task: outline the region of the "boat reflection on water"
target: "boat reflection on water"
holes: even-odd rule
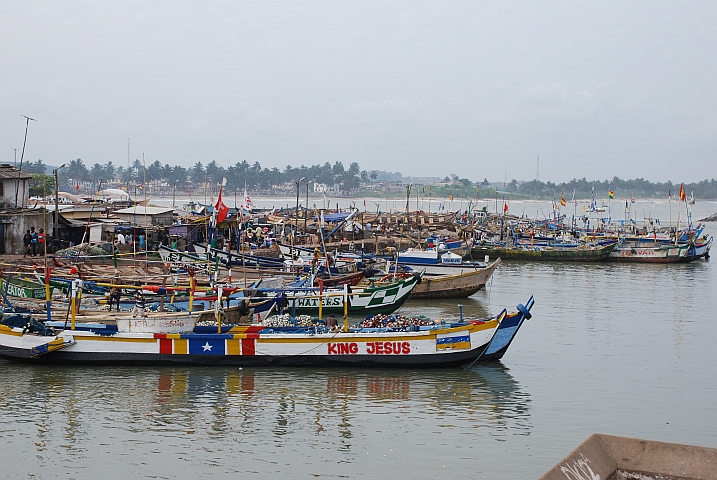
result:
[[[82,445],[100,441],[120,443],[137,435],[191,439],[192,443],[230,440],[257,446],[321,441],[340,452],[350,453],[356,444],[369,441],[376,428],[399,429],[410,435],[424,435],[438,428],[491,436],[526,434],[531,430],[530,397],[502,364],[496,362],[463,369],[430,370],[417,372],[401,370],[350,370],[191,368],[60,368],[16,366],[5,370],[5,379],[0,385],[0,405],[6,418],[25,431],[26,448],[40,455],[45,448],[58,448],[62,445]],[[21,418],[32,418],[33,422],[18,422]]]

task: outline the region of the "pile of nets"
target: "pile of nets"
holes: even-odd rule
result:
[[[294,326],[303,327],[313,327],[317,325],[314,318],[308,315],[301,315],[295,318],[295,322],[289,314],[284,314],[282,315],[275,315],[268,317],[261,322],[261,325],[268,327],[290,327]]]
[[[401,315],[395,315],[377,314],[364,320],[358,325],[361,328],[395,328],[399,329],[408,327],[421,326],[432,326],[437,324],[434,321],[424,316],[412,317]]]
[[[101,247],[107,243],[106,242],[97,246],[92,246],[86,243],[60,250],[56,254],[56,256],[67,258],[82,256],[94,256],[107,255],[111,253],[111,243],[106,245],[110,245],[109,251]]]

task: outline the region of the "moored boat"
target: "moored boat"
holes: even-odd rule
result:
[[[642,263],[674,263],[679,262],[686,258],[690,246],[686,243],[676,245],[657,242],[650,243],[642,241],[640,242],[622,242],[619,247],[612,251],[608,257],[608,261]]]
[[[491,361],[502,355],[525,318],[529,318],[533,302],[532,297],[525,306],[520,305],[516,314],[507,315],[505,311],[489,319],[436,324],[431,326],[409,326],[401,329],[349,328],[336,332],[307,328],[268,328],[260,325],[236,326],[211,333],[211,328],[194,327],[194,333],[122,333],[109,331],[95,332],[92,328],[56,331],[50,329],[43,335],[27,333],[22,327],[0,324],[0,357],[13,360],[52,364],[74,363],[100,365],[229,365],[237,366],[392,367],[416,368],[457,366],[477,361],[489,350]],[[505,333],[491,349],[497,332]],[[502,327],[506,318],[513,318]]]
[[[705,237],[695,240],[690,246],[686,255],[684,259],[679,261],[690,262],[702,258],[709,259],[709,254],[713,240],[713,236]]]
[[[416,285],[411,293],[410,299],[456,298],[465,298],[470,296],[477,292],[484,287],[501,261],[500,257],[490,264],[482,268],[466,269],[464,273],[437,275],[423,275],[420,282]],[[403,276],[416,275],[416,273],[398,273],[397,276]],[[390,274],[382,278],[390,279],[396,276],[396,274]]]
[[[492,257],[499,257],[505,259],[544,261],[565,261],[592,262],[605,261],[618,245],[617,241],[602,245],[596,245],[582,244],[578,246],[563,246],[555,245],[549,246],[527,245],[504,246],[496,244],[491,244],[475,245],[472,249],[472,255],[476,256],[485,255]]]
[[[347,284],[340,290],[334,289],[320,290],[314,289],[303,291],[287,292],[288,310],[295,315],[318,315],[320,303],[325,314],[343,314],[346,299],[348,306],[348,314],[366,316],[377,313],[390,313],[400,308],[407,299],[420,280],[420,275],[411,275],[410,277],[393,283],[350,288]]]

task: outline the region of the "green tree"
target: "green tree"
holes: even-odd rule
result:
[[[34,173],[29,181],[29,195],[33,197],[41,197],[49,195],[54,192],[55,185],[54,176],[40,173]]]

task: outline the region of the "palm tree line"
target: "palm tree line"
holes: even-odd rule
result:
[[[295,190],[297,181],[301,179],[306,183],[325,184],[329,186],[337,186],[341,193],[349,193],[358,189],[362,181],[375,180],[378,175],[376,171],[369,172],[361,170],[357,162],[351,163],[347,170],[340,160],[331,165],[328,161],[322,165],[292,167],[288,164],[283,171],[276,167],[264,169],[259,162],[251,164],[244,160],[226,168],[213,160],[205,165],[200,161],[188,168],[178,165],[162,164],[159,160],[146,164],[137,159],[128,167],[115,165],[111,160],[105,164],[96,163],[89,167],[79,158],[69,162],[58,173],[60,189],[73,191],[79,189],[85,191],[96,188],[123,187],[135,188],[139,186],[158,193],[165,193],[169,191],[194,193],[206,189],[215,190],[225,177],[227,184],[237,188],[245,186],[255,192],[270,192],[280,190]],[[22,168],[25,172],[38,175],[48,174],[47,167],[41,159]]]
[[[352,162],[347,170],[339,160],[333,164],[293,167],[289,164],[283,169],[262,167],[259,162],[251,164],[244,160],[226,168],[213,160],[205,165],[200,161],[188,168],[177,165],[163,164],[157,160],[145,166],[138,158],[128,167],[116,166],[110,161],[105,164],[96,163],[88,168],[79,157],[69,162],[59,172],[60,189],[75,191],[78,185],[84,193],[109,186],[135,188],[140,185],[152,192],[162,193],[183,192],[192,194],[204,191],[216,192],[224,177],[230,189],[240,189],[245,185],[254,193],[296,193],[297,181],[304,179],[304,184],[323,184],[337,187],[336,193],[348,194],[358,191],[362,184],[371,190],[367,183],[379,180],[401,181],[402,174],[376,170],[362,170],[357,162]],[[680,182],[651,182],[642,178],[626,180],[616,177],[604,180],[573,179],[567,182],[557,183],[534,180],[522,182],[514,179],[497,187],[486,180],[475,182],[452,174],[444,178],[443,187],[432,186],[434,194],[484,198],[505,194],[513,198],[558,199],[565,195],[566,200],[590,198],[593,194],[598,198],[605,197],[612,190],[616,197],[660,198],[678,194]],[[684,184],[685,193],[703,199],[717,199],[717,181],[713,179]],[[42,160],[23,166],[23,171],[39,176],[49,173]],[[44,186],[38,177],[35,189],[37,195],[53,189],[55,179],[47,179]]]

